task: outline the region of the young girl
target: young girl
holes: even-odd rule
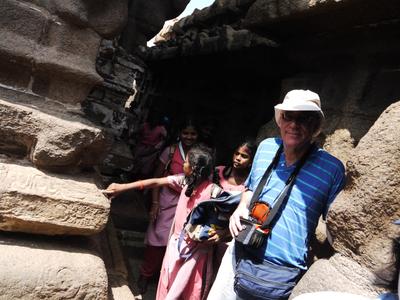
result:
[[[235,193],[244,191],[244,183],[250,171],[251,166],[254,155],[257,148],[256,143],[250,140],[246,140],[237,147],[233,155],[232,160],[232,164],[229,166],[218,166],[217,169],[219,176],[220,184],[223,190],[227,191],[231,193]]]
[[[257,147],[256,143],[251,140],[247,140],[239,144],[239,145],[234,152],[232,159],[232,164],[229,166],[219,166],[216,168],[219,176],[219,184],[224,191],[228,191],[229,193],[234,194],[243,192],[245,188],[244,183],[250,171],[253,158],[255,154]],[[214,268],[214,274],[216,275],[223,256],[227,248],[227,243],[223,242],[216,244],[213,266]],[[218,237],[225,241],[230,239],[229,229],[225,229],[227,230],[219,232]]]
[[[214,243],[211,239],[215,240],[214,235],[209,241],[201,242],[193,241],[186,237],[183,242],[184,247],[191,247],[191,256],[187,259],[181,258],[178,249],[178,240],[186,220],[187,216],[195,205],[202,201],[207,200],[211,197],[211,192],[213,184],[210,178],[213,168],[213,158],[209,149],[203,146],[194,146],[187,154],[183,167],[184,175],[180,174],[161,178],[155,178],[124,184],[112,184],[106,189],[105,193],[113,197],[122,192],[132,189],[137,189],[152,188],[162,186],[167,186],[181,192],[175,214],[175,219],[162,265],[160,277],[157,292],[157,299],[196,299],[200,300],[208,291],[212,274],[212,255]]]
[[[160,189],[155,187],[152,192],[152,202],[150,210],[150,223],[147,231],[145,240],[146,248],[144,254],[144,258],[139,270],[140,274],[137,283],[140,294],[146,293],[148,281],[156,274],[160,271],[168,240],[169,234],[179,197],[180,192],[173,188],[166,186]],[[198,129],[196,124],[192,119],[188,118],[180,125],[179,140],[177,144],[170,145],[164,150],[160,156],[158,165],[154,173],[154,177],[161,177],[183,173],[183,167],[186,155],[190,149],[198,141]]]

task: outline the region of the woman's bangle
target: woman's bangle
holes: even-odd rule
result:
[[[144,185],[142,181],[141,180],[137,182],[139,186],[138,185],[138,190],[143,190],[144,189]]]

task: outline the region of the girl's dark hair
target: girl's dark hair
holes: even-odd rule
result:
[[[179,129],[178,135],[184,129],[188,127],[192,127],[200,134],[199,126],[197,120],[195,118],[191,117],[187,117],[179,124],[178,131]]]
[[[187,189],[185,193],[186,196],[189,197],[192,195],[193,191],[199,184],[205,180],[210,177],[211,173],[214,168],[214,161],[211,149],[202,144],[198,144],[193,146],[188,152],[188,160],[190,165],[192,169],[192,174],[186,177]]]
[[[168,145],[175,144],[179,138],[182,130],[188,127],[193,127],[199,135],[200,133],[200,128],[195,118],[189,116],[182,120],[181,122],[177,123],[176,122],[174,126],[172,126],[169,138],[166,143],[166,145]]]
[[[257,145],[254,139],[246,139],[245,141],[241,143],[236,147],[234,151],[236,151],[241,147],[246,147],[249,149],[249,153],[251,161],[253,160],[255,153],[257,149]],[[231,175],[232,169],[232,164],[223,169],[223,176],[226,180]]]

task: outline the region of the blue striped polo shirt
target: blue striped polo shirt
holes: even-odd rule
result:
[[[344,186],[345,178],[345,171],[342,162],[322,149],[314,149],[298,174],[286,205],[282,207],[275,217],[273,228],[269,236],[265,251],[264,258],[279,265],[295,266],[303,269],[307,269],[307,259],[309,242],[315,231],[320,215],[326,216],[329,206]],[[255,155],[251,171],[245,185],[249,190],[254,191],[282,142],[280,138],[271,138],[263,141],[259,146]],[[285,156],[282,152],[277,167],[272,172],[260,195],[259,199],[268,203],[273,206],[278,194],[283,190],[286,181],[295,168],[296,164],[286,167]]]

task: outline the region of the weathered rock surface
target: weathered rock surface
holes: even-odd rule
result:
[[[52,299],[56,300],[61,299],[108,300],[107,293],[108,286],[106,270],[103,261],[93,252],[87,249],[84,242],[71,240],[52,240],[40,237],[33,238],[22,235],[12,235],[1,233],[0,238],[0,298],[5,300],[14,299]]]
[[[302,13],[309,14],[318,9],[325,8],[332,9],[332,4],[337,6],[342,4],[346,0],[291,0],[285,1],[261,0],[257,0],[249,9],[245,19],[245,21],[250,25],[258,24],[256,25],[267,23],[279,18],[291,16],[296,16]]]
[[[400,134],[400,102],[396,102],[386,109],[364,137],[360,141],[354,150],[352,159],[348,163],[348,180],[346,188],[338,197],[331,208],[328,218],[328,227],[333,237],[333,245],[336,251],[353,258],[360,263],[370,268],[380,267],[391,261],[392,244],[390,238],[399,237],[399,229],[391,223],[400,217]]]
[[[347,0],[287,0],[283,1],[267,0],[256,0],[248,9],[243,21],[244,27],[249,28],[262,28],[269,29],[272,27],[285,33],[306,32],[310,33],[324,28],[330,30],[338,29],[353,23],[363,24],[365,22],[378,22],[386,18],[396,18],[400,7],[399,1],[387,0],[383,0],[379,2],[366,0],[367,1]],[[314,26],[315,21],[322,25],[320,28]],[[331,20],[335,20],[335,22],[329,22]],[[295,22],[297,26],[293,26]]]
[[[54,235],[68,234],[79,235],[89,235],[101,231],[107,223],[110,207],[109,200],[102,195],[90,177],[78,176],[74,177],[45,173],[27,164],[17,163],[0,157],[0,230]]]
[[[51,103],[37,103],[40,99],[19,104],[4,100],[0,95],[0,135],[1,139],[0,146],[4,152],[14,152],[22,156],[28,156],[35,165],[44,169],[62,169],[64,172],[77,167],[91,166],[99,162],[103,157],[109,146],[109,142],[104,131],[90,123],[77,114],[65,112],[50,111],[39,107],[44,104],[50,107]]]
[[[122,35],[121,42],[123,47],[130,53],[134,52],[138,45],[145,45],[147,41],[156,35],[163,26],[165,21],[178,16],[184,9],[189,2],[189,0],[138,0],[134,1],[131,1],[129,5],[128,20],[127,24]]]
[[[106,0],[89,0],[84,1],[68,0],[54,0],[47,2],[42,2],[50,11],[73,24],[77,24],[94,29],[97,33],[103,37],[113,37],[121,31],[127,22],[128,12],[128,0],[119,0],[110,2]]]
[[[372,272],[353,261],[353,260],[339,254],[334,254],[329,260],[321,259],[314,263],[302,278],[296,286],[290,298],[293,298],[298,295],[305,293],[321,291],[330,291],[345,292],[372,297],[373,299],[380,290],[374,286],[375,277]]]
[[[127,0],[109,1],[62,1],[55,0],[49,1],[19,1],[5,0],[0,2],[0,53],[3,58],[0,62],[0,81],[8,85],[25,89],[58,101],[69,103],[79,103],[84,99],[94,85],[99,83],[103,80],[96,72],[95,63],[101,36],[113,37],[121,30],[127,19]]]

